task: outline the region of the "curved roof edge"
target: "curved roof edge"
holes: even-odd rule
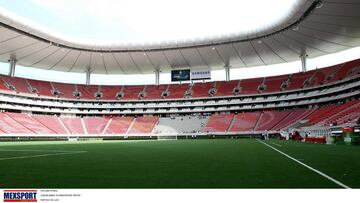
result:
[[[208,39],[202,39],[198,41],[183,41],[179,42],[177,41],[164,43],[148,44],[127,44],[127,45],[116,43],[100,43],[96,42],[92,43],[88,42],[82,42],[65,36],[50,30],[4,9],[0,8],[0,20],[1,18],[0,26],[2,26],[36,39],[59,47],[64,48],[82,51],[97,52],[130,52],[153,51],[166,50],[184,48],[189,48],[220,45],[246,41],[257,40],[271,36],[275,34],[283,32],[291,28],[295,27],[303,21],[322,1],[318,0],[309,1],[305,0],[299,0],[292,10],[284,19],[266,28],[260,29],[255,32],[235,36],[210,38]]]

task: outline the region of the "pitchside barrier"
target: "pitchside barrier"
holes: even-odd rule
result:
[[[80,135],[72,134],[73,135],[65,134],[4,134],[0,137],[0,141],[39,141],[45,140],[74,141],[101,140],[133,140],[137,139],[156,140],[165,140],[188,139],[195,139],[226,138],[260,138],[264,131],[248,131],[246,132],[211,132],[189,133],[173,133],[151,134],[78,134]],[[308,137],[325,136],[328,143],[334,138],[333,137],[343,133],[342,131],[342,127],[333,127],[329,128],[309,128],[298,130],[303,138],[305,138],[306,132]],[[285,131],[268,131],[269,137],[278,137],[284,134]],[[350,135],[356,139],[355,135],[358,135],[360,126],[356,126],[354,129],[354,135]]]
[[[181,133],[147,134],[86,134],[81,134],[77,135],[75,134],[71,135],[67,134],[30,134],[4,134],[0,137],[0,141],[43,141],[47,140],[52,141],[77,141],[100,140],[133,140],[137,139],[154,140],[165,140],[188,139],[194,139],[225,138],[259,138],[263,132],[256,131],[247,132],[235,133],[231,132],[225,133],[214,133],[210,132],[204,133]],[[273,131],[268,131],[269,135],[279,133],[274,131]]]

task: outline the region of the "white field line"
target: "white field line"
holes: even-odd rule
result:
[[[18,149],[1,149],[0,147],[0,151],[7,151],[22,152],[50,152],[65,153],[74,153],[72,152],[77,153],[86,152],[88,151],[73,151],[57,150],[34,150]]]
[[[84,153],[88,151],[78,151],[76,152],[65,152],[59,153],[43,154],[38,155],[22,156],[12,157],[0,158],[0,161],[6,160],[21,159],[31,158],[44,157],[51,156],[68,155],[73,154]]]
[[[271,143],[271,144],[281,147],[282,147],[282,145],[272,142]]]
[[[274,150],[290,159],[307,168],[322,176],[331,181],[342,187],[347,189],[351,189],[350,187],[337,180],[322,172],[316,169],[311,167],[300,161],[281,151],[270,145],[262,141],[257,139],[257,141],[258,141],[263,144],[269,147]]]

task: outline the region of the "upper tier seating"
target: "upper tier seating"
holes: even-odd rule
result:
[[[215,96],[230,96],[234,95],[234,90],[237,86],[239,82],[238,80],[234,80],[232,81],[220,81],[216,83],[216,92]]]
[[[55,90],[59,91],[59,97],[64,98],[74,99],[75,98],[74,94],[75,90],[75,85],[73,84],[58,83],[52,82],[53,86],[54,86]]]
[[[146,97],[145,95],[144,99],[161,99],[162,97],[163,92],[165,92],[168,86],[169,85],[147,85],[146,88]]]
[[[37,90],[37,94],[39,95],[53,97],[51,96],[55,96],[52,93],[52,87],[50,82],[44,81],[35,80],[27,79],[32,88]]]
[[[102,94],[102,98],[100,99],[109,100],[115,100],[117,96],[117,95],[121,90],[122,87],[120,86],[102,86],[100,87],[100,91]]]
[[[287,90],[294,90],[303,88],[305,84],[304,84],[306,80],[311,78],[311,77],[314,73],[314,71],[310,71],[308,72],[304,72],[293,74],[289,77],[291,77],[289,85],[287,88]]]
[[[130,126],[134,120],[134,118],[132,117],[116,117],[112,118],[110,123],[104,134],[125,134],[128,130]]]
[[[17,93],[30,94],[31,94],[29,85],[28,84],[26,80],[26,79],[21,78],[11,77],[3,75],[1,75],[1,79],[5,82],[14,87],[15,87]]]
[[[0,77],[0,90],[1,92],[10,93],[14,91],[12,90],[7,88],[6,83],[3,79],[2,81],[2,77]]]
[[[13,113],[7,112],[6,114],[20,124],[24,126],[24,127],[37,134],[53,134],[56,132],[54,132],[28,115],[26,114],[17,113]]]
[[[255,127],[260,115],[260,112],[249,112],[247,113],[240,113],[236,115],[235,115],[234,119],[235,119],[230,129],[230,132],[237,132],[246,131],[250,131],[254,130]]]
[[[136,85],[134,86],[123,86],[122,91],[124,95],[123,95],[122,99],[127,100],[137,100],[139,99],[139,95],[141,91],[142,92],[144,88],[145,87],[140,85]]]
[[[156,124],[157,124],[159,117],[155,116],[149,116],[145,117],[137,117],[131,126],[129,131],[127,132],[130,134],[147,134],[151,133]]]
[[[204,127],[204,132],[227,132],[233,119],[234,115],[235,114],[214,114],[212,115],[211,115],[205,128]]]
[[[169,92],[169,94],[166,98],[172,99],[177,98],[184,98],[185,93],[189,88],[189,84],[172,84],[174,85],[170,85],[168,90]]]
[[[334,81],[342,80],[343,79],[349,76],[350,76],[354,75],[354,71],[353,73],[352,70],[358,68],[360,65],[360,59],[358,59],[356,60],[350,61],[345,63],[336,74],[334,78]]]
[[[81,94],[80,98],[92,100],[96,98],[96,96],[95,96],[99,89],[99,86],[95,85],[91,85],[87,86],[85,85],[81,85],[77,84],[77,89]]]
[[[209,90],[214,87],[214,83],[212,82],[208,82],[206,83],[194,83],[192,87],[192,97],[209,97]]]
[[[282,75],[278,76],[275,76],[266,78],[265,80],[265,84],[266,88],[265,89],[263,92],[267,93],[270,92],[277,92],[281,91],[281,85],[286,82],[289,78],[289,75]]]
[[[240,83],[240,93],[243,94],[254,94],[258,93],[258,89],[262,82],[263,82],[264,78],[252,78],[254,79],[249,79],[241,80]]]
[[[215,96],[230,96],[234,95],[234,91],[239,85],[240,91],[235,94],[252,94],[276,92],[281,91],[281,85],[287,81],[288,87],[283,90],[297,90],[302,88],[313,87],[338,81],[347,77],[360,74],[360,59],[341,64],[325,68],[313,70],[303,73],[296,73],[291,75],[271,76],[273,77],[245,79],[240,81],[239,80],[201,83],[196,83],[190,88],[190,84],[180,84],[158,85],[116,86],[80,85],[41,81],[19,78],[14,78],[4,75],[0,75],[0,91],[9,93],[13,92],[10,87],[14,87],[18,93],[34,95],[33,89],[37,90],[38,95],[43,96],[54,96],[52,91],[56,90],[58,96],[62,98],[76,99],[92,99],[115,100],[120,93],[124,94],[121,99],[126,100],[151,99],[156,100],[163,99],[173,99],[184,98],[187,91],[192,89],[192,97],[196,98],[201,97],[209,97],[209,90],[214,87],[215,92]],[[75,97],[74,92],[78,91],[82,94]],[[169,93],[163,96],[163,92]],[[140,93],[144,93],[141,98]],[[97,93],[100,93],[97,98]]]
[[[317,69],[315,73],[313,78],[312,79],[310,86],[317,86],[328,83],[328,82],[332,80],[332,79],[335,75],[338,70],[340,69],[343,64],[338,64],[340,65],[337,65],[325,68]]]

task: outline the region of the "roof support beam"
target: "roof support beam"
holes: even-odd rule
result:
[[[17,61],[15,57],[13,56],[12,56],[9,61],[10,66],[9,69],[9,74],[7,74],[11,77],[14,77],[15,76],[16,64]]]
[[[155,72],[155,85],[159,85],[160,83],[160,72],[162,72],[158,69],[157,69],[153,72]]]
[[[307,59],[308,55],[305,53],[303,54],[300,55],[300,56],[302,67],[302,72],[306,72],[307,70]]]
[[[226,81],[230,81],[230,70],[231,66],[230,65],[226,65],[224,66],[225,70],[225,73]]]
[[[91,72],[92,72],[90,67],[89,66],[85,72],[86,74],[86,84],[87,86],[90,85]]]

